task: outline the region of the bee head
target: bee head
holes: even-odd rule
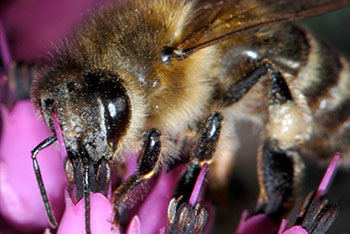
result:
[[[48,74],[42,81],[38,81],[33,91],[33,99],[37,103],[46,122],[54,132],[52,115],[57,114],[62,131],[63,137],[68,153],[74,156],[87,157],[95,162],[99,160],[103,157],[107,159],[111,158],[116,152],[121,140],[127,131],[129,126],[131,115],[131,110],[129,97],[120,80],[116,77],[95,72],[87,71],[83,73],[70,72],[69,76],[61,73],[57,74]],[[55,75],[55,80],[49,77]]]

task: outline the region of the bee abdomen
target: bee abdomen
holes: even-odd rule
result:
[[[304,34],[309,45],[309,53],[304,64],[300,69],[297,76],[297,87],[305,97],[306,101],[312,112],[315,112],[323,102],[322,101],[332,97],[333,88],[338,86],[344,66],[338,53],[333,50],[322,42],[316,39],[308,33]]]
[[[313,99],[309,106],[313,115],[315,122],[321,125],[325,128],[332,131],[339,131],[342,125],[349,120],[350,114],[350,63],[340,56],[335,56],[329,57],[329,55],[324,55],[323,60],[332,59],[336,60],[326,64],[314,73],[318,73],[318,82],[321,83],[331,79],[333,82],[319,91],[318,97],[313,97],[305,92],[305,96],[308,100]],[[329,73],[324,71],[323,69],[328,69],[332,66],[337,66],[337,68],[333,68],[333,72]]]
[[[310,51],[307,62],[298,74],[297,83],[303,95],[312,115],[312,131],[310,139],[304,146],[304,150],[319,158],[325,158],[331,156],[334,152],[338,151],[346,155],[350,149],[350,91],[350,63],[343,57],[323,43],[308,35],[308,41],[310,45]]]

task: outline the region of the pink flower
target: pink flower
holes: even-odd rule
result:
[[[277,228],[276,223],[270,218],[264,214],[261,214],[253,216],[248,218],[249,214],[249,213],[246,209],[242,214],[241,219],[237,228],[235,232],[233,233],[238,234],[250,234],[248,233],[255,234],[264,233],[268,234],[268,233],[272,234],[276,232]]]
[[[271,234],[276,233],[277,227],[276,223],[274,221],[264,214],[255,215],[249,218],[249,212],[245,210],[242,214],[241,220],[235,233],[236,234]],[[338,165],[341,157],[338,152],[334,157],[327,170],[317,190],[312,197],[311,201],[302,208],[298,218],[304,218],[310,215],[314,215],[318,212],[319,206],[312,207],[313,203],[319,199],[323,199],[331,184],[333,178],[335,174],[337,165]],[[304,222],[300,225],[295,225],[288,229],[287,230],[288,221],[283,219],[277,234],[308,234],[308,231],[310,223],[303,224]],[[331,205],[324,209],[326,209],[329,215],[331,221],[329,225],[335,220],[331,218],[336,214],[336,208]],[[312,226],[315,229],[318,223],[313,223]],[[319,222],[321,220],[315,219],[315,222]],[[317,210],[312,211],[313,208]],[[323,233],[319,231],[318,233]],[[322,216],[318,218],[322,218]],[[325,229],[321,229],[324,231]],[[310,213],[307,212],[311,211]]]
[[[46,125],[36,117],[35,112],[30,101],[22,101],[17,103],[9,114],[5,106],[1,109],[3,128],[0,146],[0,208],[1,214],[16,227],[28,231],[42,230],[49,226],[33,169],[30,153],[35,146],[49,135]],[[85,233],[84,208],[84,198],[74,204],[67,192],[63,195],[66,184],[66,179],[64,175],[62,159],[58,152],[57,147],[50,147],[37,154],[47,192],[57,218],[59,218],[64,206],[63,199],[65,198],[66,208],[58,229],[58,233],[66,233],[74,229],[74,233]],[[142,204],[139,210],[130,223],[127,234],[139,233],[157,233],[167,226],[167,213],[168,205],[182,171],[183,167],[179,166],[168,173],[162,172],[148,197]],[[110,200],[98,193],[91,193],[91,225],[92,231],[104,233],[112,228],[112,206]],[[196,191],[192,200],[195,205],[200,191]],[[200,184],[205,178],[203,173]],[[115,228],[115,233],[119,233],[119,229]],[[129,164],[135,164],[132,160]]]
[[[97,193],[91,193],[90,197],[91,201],[91,227],[92,233],[110,233],[112,228],[112,206],[110,202],[106,197],[101,194]],[[58,229],[57,233],[60,234],[71,233],[80,234],[85,234],[85,219],[84,199],[82,199],[76,204],[73,203],[70,197],[67,192],[65,194],[66,208]],[[119,230],[117,230],[112,233],[119,233]]]
[[[176,185],[176,178],[179,177],[181,171],[179,168],[168,173],[162,173],[152,191],[146,199],[137,213],[130,222],[127,230],[127,234],[147,234],[158,233],[161,229],[167,225],[167,209]],[[91,227],[92,233],[108,233],[112,228],[112,205],[110,200],[101,194],[97,193],[91,193]],[[84,199],[81,199],[75,206],[67,192],[65,193],[66,201],[66,209],[58,229],[58,234],[63,234],[73,230],[76,233],[85,233],[85,224],[84,220],[85,216],[84,209]],[[114,233],[118,233],[121,231],[118,228],[114,227]]]
[[[64,37],[68,36],[78,27],[82,20],[90,11],[98,8],[106,0],[58,0],[32,0],[30,1],[8,1],[2,5],[0,19],[2,20],[7,36],[11,41],[10,50],[15,60],[35,61],[39,57],[46,56],[48,50],[52,49],[55,43]]]
[[[10,112],[6,107],[1,106],[2,130],[0,145],[0,210],[3,216],[18,228],[26,230],[34,230],[41,229],[48,226],[47,218],[34,173],[31,156],[31,150],[40,142],[50,135],[45,123],[37,119],[37,117],[30,101],[19,101]],[[59,217],[63,210],[63,191],[66,181],[63,171],[62,160],[57,150],[53,147],[41,152],[38,159],[42,169],[42,173],[48,194],[50,200],[57,216]]]

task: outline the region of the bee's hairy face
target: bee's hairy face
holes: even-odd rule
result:
[[[56,79],[52,79],[52,73],[41,79],[34,90],[34,95],[44,118],[48,125],[54,130],[52,115],[57,114],[68,153],[78,156],[86,156],[97,162],[102,157],[108,158],[112,157],[120,145],[120,141],[123,137],[128,129],[131,115],[130,100],[124,88],[121,83],[117,78],[89,71],[87,72],[71,72],[68,74],[60,74],[58,79],[55,73]],[[59,80],[56,84],[55,80]]]

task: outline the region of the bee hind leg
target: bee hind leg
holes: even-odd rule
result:
[[[257,205],[256,212],[259,213],[263,212],[278,221],[290,211],[294,203],[295,199],[296,190],[299,186],[302,175],[303,164],[297,149],[298,142],[295,137],[299,132],[299,128],[304,117],[300,117],[301,122],[294,122],[288,121],[288,118],[301,116],[300,108],[294,103],[293,98],[286,82],[279,72],[271,70],[269,75],[271,81],[270,85],[269,110],[268,122],[264,133],[265,139],[260,149],[258,156],[258,174],[260,190],[259,200]]]
[[[278,221],[289,212],[294,204],[296,190],[300,182],[302,164],[298,154],[292,151],[287,151],[280,148],[275,140],[266,139],[258,156],[258,174],[260,190],[259,200],[256,209],[256,213],[264,213]]]

